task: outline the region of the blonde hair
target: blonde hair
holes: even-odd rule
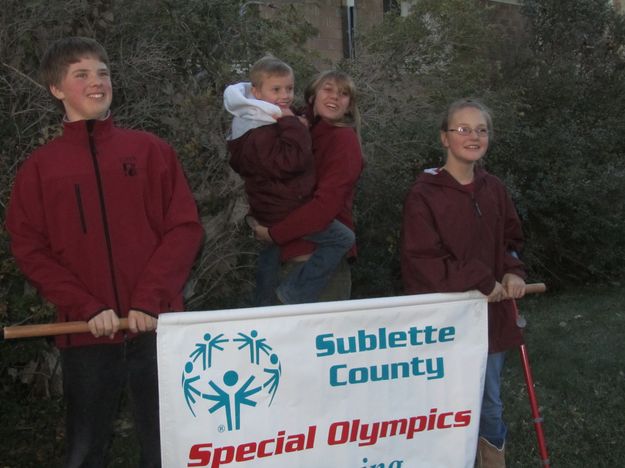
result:
[[[327,81],[333,81],[337,86],[341,92],[345,92],[349,95],[350,99],[349,105],[347,111],[342,119],[334,124],[340,126],[353,127],[360,136],[361,119],[357,104],[357,92],[355,84],[351,77],[344,72],[336,70],[329,70],[316,75],[305,91],[305,100],[307,104],[314,105],[314,103],[317,93]]]
[[[281,60],[271,55],[266,55],[254,63],[251,68],[249,74],[250,80],[253,86],[257,88],[262,86],[263,79],[267,76],[278,76],[293,75],[293,71],[291,67]]]
[[[493,126],[491,112],[487,106],[477,99],[471,98],[465,98],[453,102],[448,108],[441,121],[440,131],[445,132],[449,130],[448,125],[454,114],[458,111],[465,108],[473,108],[479,110],[483,115],[486,122],[489,135],[489,140],[493,140]]]

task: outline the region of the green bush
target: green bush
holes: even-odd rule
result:
[[[355,291],[358,296],[395,294],[400,292],[397,243],[403,199],[417,171],[443,163],[437,127],[446,105],[461,97],[479,97],[493,110],[495,136],[484,162],[487,169],[505,180],[522,219],[527,240],[524,256],[532,277],[562,287],[587,282],[617,281],[624,273],[625,235],[624,210],[625,194],[624,173],[625,122],[621,117],[625,96],[625,40],[623,19],[608,3],[590,0],[546,1],[525,1],[522,13],[526,32],[505,28],[499,21],[494,8],[475,8],[475,4],[459,0],[433,1],[419,1],[408,18],[388,15],[382,25],[361,39],[358,60],[345,65],[355,75],[363,93],[362,105],[365,117],[363,141],[368,162],[356,204],[360,256],[355,273]]]
[[[625,102],[625,90],[622,85],[625,80],[625,21],[608,3],[589,0],[563,1],[526,1],[523,9],[529,30],[527,60],[519,64],[519,72],[511,84],[523,90],[523,113],[519,118],[511,144],[517,148],[518,158],[511,163],[521,196],[520,205],[525,216],[525,227],[530,242],[528,254],[535,269],[553,282],[563,285],[588,281],[616,280],[623,272],[623,256],[625,252],[625,226],[623,222],[625,195],[625,160],[622,155],[625,144],[625,123],[620,116]]]
[[[616,281],[624,274],[625,240],[624,206],[625,200],[625,120],[621,119],[625,103],[625,21],[603,0],[525,0],[522,11],[525,23],[524,31],[506,29],[498,20],[495,8],[463,0],[420,0],[406,19],[390,13],[372,32],[358,37],[357,57],[339,65],[353,75],[361,92],[359,98],[364,121],[362,137],[366,166],[358,188],[355,209],[359,256],[354,272],[354,297],[388,296],[401,293],[398,249],[403,200],[418,172],[443,162],[438,133],[439,117],[449,102],[464,96],[480,97],[493,109],[496,137],[485,161],[486,168],[506,181],[521,216],[528,241],[524,256],[534,278],[564,286],[588,282]],[[245,234],[241,221],[246,210],[241,181],[228,167],[224,136],[230,120],[221,107],[224,85],[244,78],[251,63],[269,51],[294,65],[299,88],[312,76],[317,57],[303,47],[315,30],[298,15],[296,3],[282,5],[274,16],[264,17],[255,2],[212,0],[114,2],[110,0],[53,2],[6,0],[0,13],[0,196],[0,217],[2,221],[16,169],[29,153],[61,131],[58,107],[37,82],[37,67],[45,46],[58,37],[77,34],[92,36],[104,44],[110,54],[114,91],[113,112],[120,125],[151,130],[171,142],[180,155],[199,207],[207,237],[187,289],[188,306],[195,309],[247,306],[257,245]],[[10,256],[7,233],[0,226],[0,324],[52,321],[53,311],[26,283]],[[3,365],[0,376],[19,375],[44,350],[17,346],[0,349]]]
[[[205,242],[186,291],[188,307],[196,310],[245,305],[251,283],[256,246],[240,226],[246,210],[241,180],[229,169],[224,138],[229,121],[223,110],[221,93],[226,84],[244,79],[251,64],[265,53],[272,53],[293,64],[298,76],[311,76],[313,55],[301,47],[313,29],[296,15],[293,7],[285,6],[269,19],[259,14],[258,5],[244,1],[188,0],[181,2],[140,0],[129,2],[67,0],[60,2],[6,0],[0,13],[0,196],[0,325],[54,321],[54,309],[39,297],[19,272],[10,254],[8,236],[4,228],[5,211],[13,179],[20,164],[31,151],[61,132],[59,107],[37,81],[39,60],[50,41],[69,35],[85,35],[98,39],[109,53],[114,91],[112,110],[115,120],[123,126],[149,130],[168,140],[177,151],[188,176],[206,233]],[[35,368],[46,386],[45,396],[58,395],[58,374],[43,366],[42,357],[51,351],[48,342],[40,339],[35,347],[30,341],[15,342],[0,347],[1,399],[13,401],[17,395],[34,387],[32,381],[20,384]]]

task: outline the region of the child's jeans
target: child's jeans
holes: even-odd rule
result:
[[[66,406],[66,468],[81,467],[107,467],[107,455],[113,432],[113,425],[118,413],[121,395],[128,384],[131,396],[135,427],[141,450],[139,466],[143,468],[161,467],[160,454],[157,365],[156,360],[156,333],[145,333],[123,343],[83,346],[61,350],[64,395]]]
[[[331,275],[328,283],[319,296],[317,300],[319,302],[349,300],[351,297],[351,268],[347,259],[344,257]],[[282,264],[281,271],[281,278],[285,278],[294,269],[299,268],[301,262],[293,261],[288,261]]]
[[[274,245],[265,248],[259,255],[256,279],[255,306],[275,304],[275,298],[274,291],[281,303],[286,304],[316,302],[342,258],[353,245],[355,240],[354,231],[335,219],[325,230],[305,237],[305,239],[316,243],[316,248],[310,258],[293,269],[281,283],[279,279],[280,263],[280,256],[279,247]]]
[[[264,306],[277,305],[277,300],[275,291],[280,282],[280,247],[274,244],[270,244],[261,250],[258,256],[256,272],[256,285],[254,293],[253,305],[256,307]]]
[[[325,230],[305,237],[305,239],[315,243],[316,247],[310,258],[293,269],[281,283],[276,292],[278,299],[284,304],[308,303],[317,301],[321,293],[326,286],[336,268],[346,253],[354,245],[355,236],[353,231],[337,220],[333,220]]]
[[[505,360],[506,352],[488,354],[483,397],[481,411],[479,435],[485,438],[492,444],[499,448],[503,447],[507,433],[507,429],[503,419],[503,406],[500,394],[500,384],[502,371]]]

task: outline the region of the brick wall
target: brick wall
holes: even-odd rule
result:
[[[270,2],[277,7],[289,5],[294,5],[304,18],[314,26],[319,32],[317,36],[309,40],[308,47],[319,52],[322,57],[331,63],[335,63],[344,57],[346,31],[345,26],[345,21],[346,0],[316,0],[312,1],[302,0],[297,1],[291,0],[273,0]],[[355,35],[382,21],[383,9],[383,0],[355,0]],[[273,14],[274,9],[264,9],[263,14]]]
[[[345,56],[346,23],[345,16],[347,0],[269,0],[276,8],[261,8],[262,14],[273,15],[278,7],[294,6],[300,14],[318,30],[318,35],[310,40],[307,44],[309,48],[318,52],[323,57],[322,62],[316,65],[320,68],[324,68],[340,60]],[[385,0],[353,0],[355,11],[355,38],[383,20]],[[481,0],[486,4],[491,4],[497,6],[497,18],[500,23],[511,32],[520,33],[523,29],[523,19],[519,10],[519,0]],[[617,4],[625,6],[625,0],[612,0]]]

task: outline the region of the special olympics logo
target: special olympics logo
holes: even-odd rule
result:
[[[197,411],[207,410],[211,414],[221,410],[225,416],[228,431],[240,429],[242,406],[256,407],[259,402],[268,400],[267,406],[271,405],[277,391],[282,371],[279,359],[265,338],[259,338],[257,330],[253,330],[248,334],[239,332],[235,337],[228,338],[221,334],[205,333],[201,341],[195,344],[182,373],[181,385],[187,407],[195,418]]]

